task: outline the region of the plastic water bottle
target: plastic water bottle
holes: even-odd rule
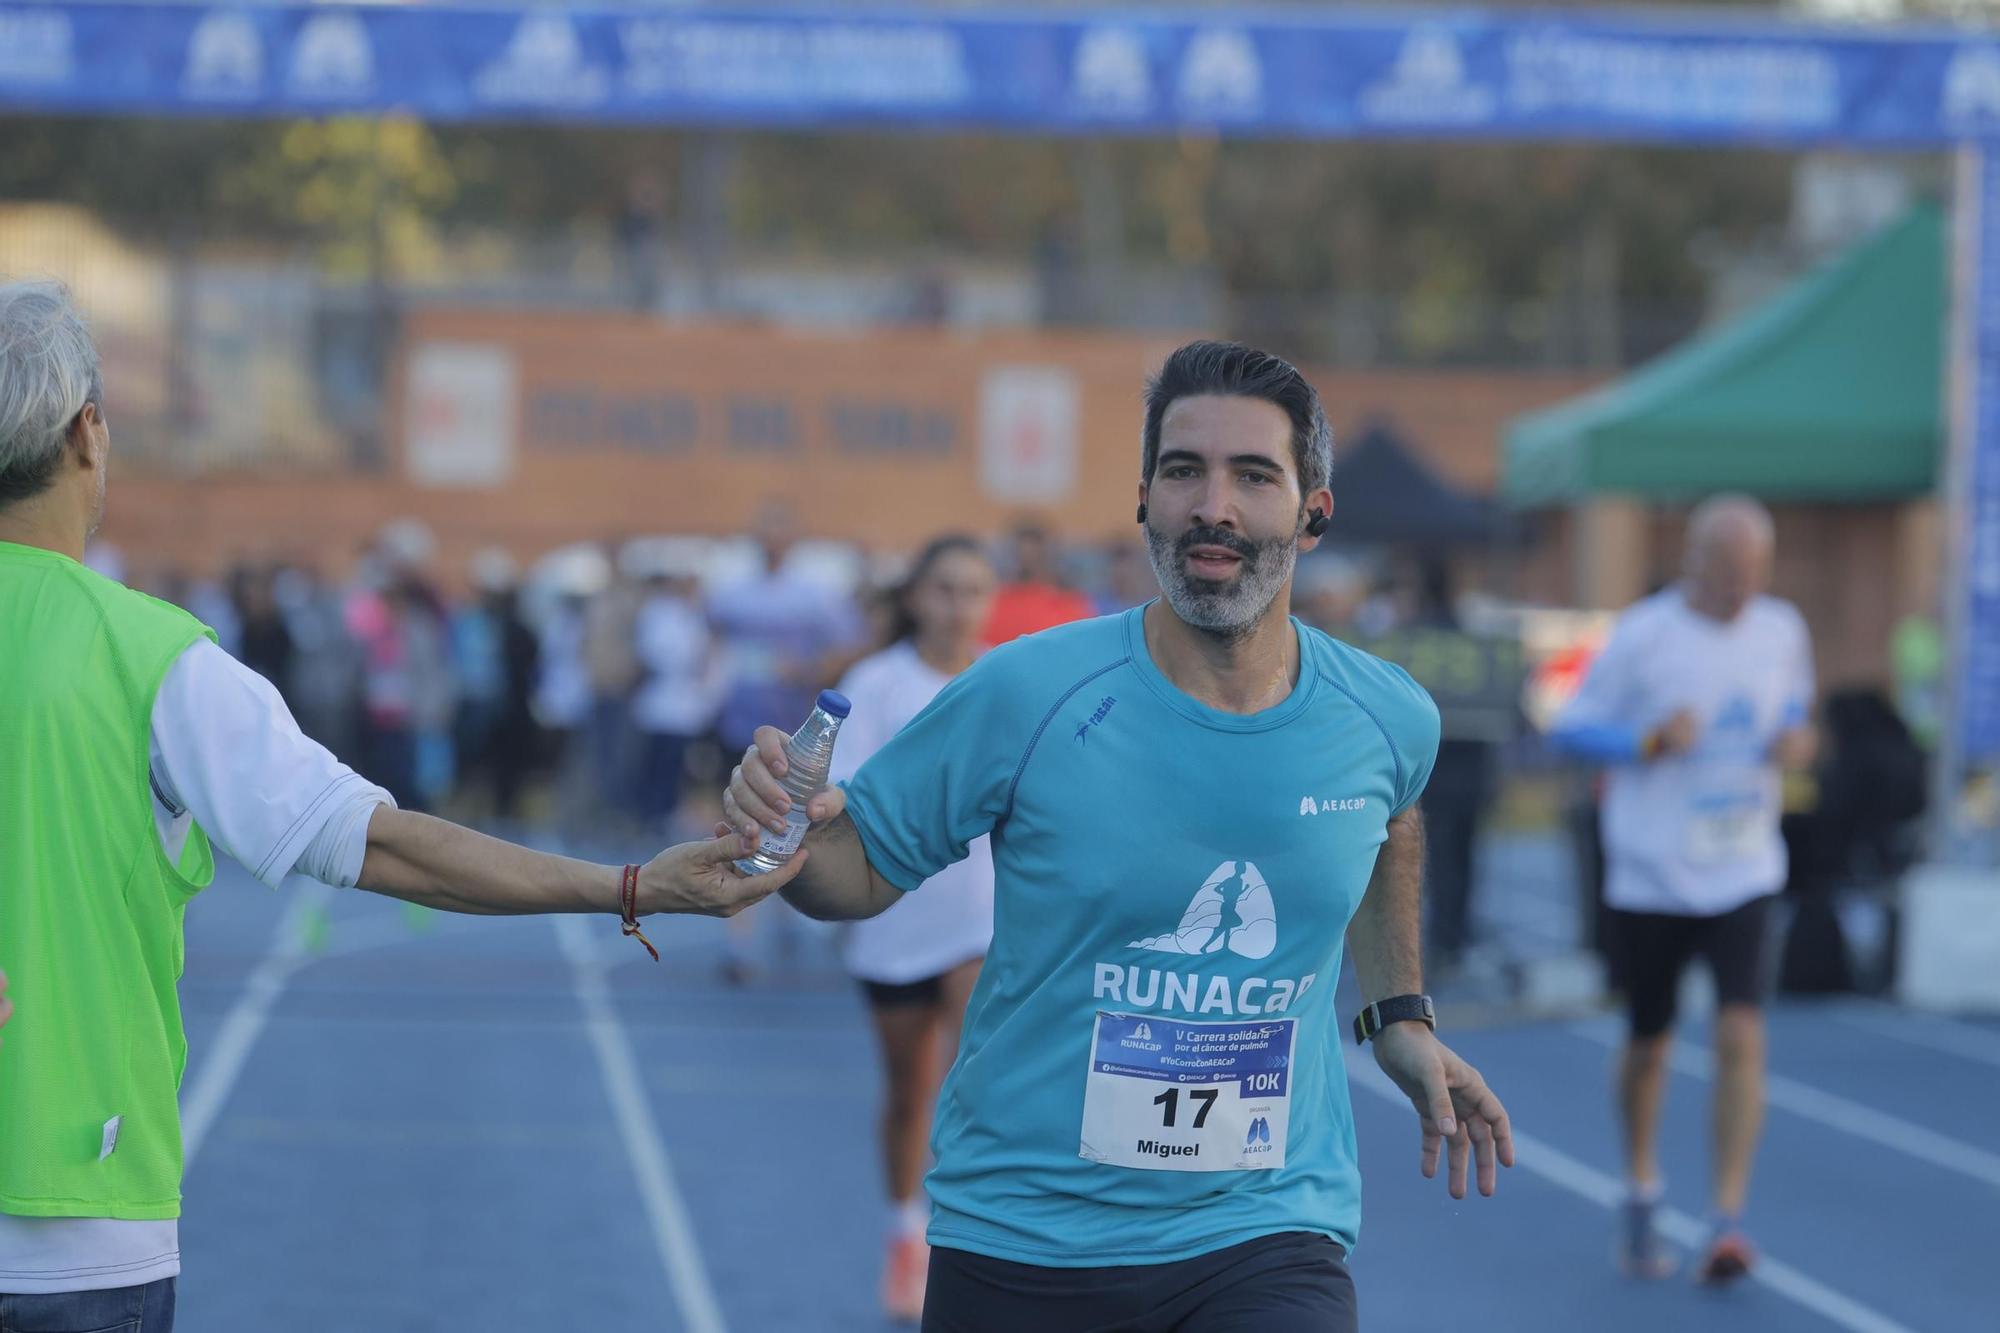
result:
[[[839,725],[851,712],[850,700],[834,690],[820,692],[814,711],[785,744],[787,768],[779,782],[792,802],[786,814],[786,831],[781,835],[761,827],[757,852],[733,862],[736,869],[744,875],[758,875],[778,869],[798,850],[808,829],[807,801],[826,786]]]

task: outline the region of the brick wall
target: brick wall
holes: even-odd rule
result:
[[[738,326],[667,326],[639,316],[444,310],[412,316],[407,344],[458,344],[502,351],[515,387],[505,413],[514,441],[499,484],[473,487],[420,485],[410,477],[409,422],[449,437],[453,411],[491,412],[492,403],[392,399],[390,467],[381,475],[117,473],[105,535],[125,549],[137,572],[166,563],[201,573],[239,556],[302,555],[339,570],[387,519],[414,514],[438,532],[447,570],[480,545],[501,545],[526,558],[572,540],[654,533],[726,534],[741,531],[766,498],[786,499],[799,509],[804,535],[846,538],[880,549],[907,548],[946,526],[996,532],[1023,509],[1037,511],[1077,539],[1127,535],[1137,480],[1141,385],[1173,340],[1031,331],[969,335],[938,329],[833,334]],[[1464,371],[1314,372],[1341,440],[1375,417],[1388,420],[1449,479],[1487,491],[1497,478],[1497,432],[1509,417],[1569,396],[1592,382],[1576,375]],[[1076,388],[1075,483],[1063,500],[1023,504],[994,496],[982,481],[983,399],[988,373],[998,367],[1060,368]]]

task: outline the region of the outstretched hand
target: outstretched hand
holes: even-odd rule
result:
[[[1410,1098],[1422,1125],[1421,1171],[1425,1178],[1435,1178],[1442,1147],[1450,1143],[1448,1189],[1454,1199],[1466,1198],[1468,1156],[1475,1160],[1479,1194],[1492,1197],[1497,1185],[1496,1163],[1512,1168],[1515,1159],[1509,1117],[1498,1097],[1489,1089],[1478,1071],[1438,1040],[1430,1028],[1416,1022],[1400,1022],[1384,1028],[1371,1041],[1379,1068]]]
[[[726,823],[718,823],[710,840],[674,845],[659,854],[640,871],[637,906],[638,914],[675,913],[731,917],[783,887],[801,871],[810,854],[802,847],[775,871],[749,877],[738,872],[731,863],[756,851],[757,837],[754,833],[746,834]]]

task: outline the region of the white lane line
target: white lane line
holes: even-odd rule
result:
[[[193,1163],[242,1072],[247,1059],[291,977],[312,958],[306,950],[307,924],[333,890],[317,881],[295,880],[291,899],[266,952],[245,983],[242,992],[223,1021],[204,1060],[184,1095],[182,1109],[184,1172]]]
[[[675,1183],[668,1152],[646,1096],[629,1041],[609,1001],[603,970],[582,921],[570,915],[552,918],[564,952],[572,964],[576,992],[625,1147],[634,1169],[661,1259],[689,1333],[724,1333],[726,1326],[705,1269],[685,1202]]]
[[[1885,1005],[1844,1004],[1828,1011],[1840,1021],[1884,1037],[2000,1068],[2000,1034],[1957,1022],[1942,1016]]]
[[[1749,1278],[1851,1333],[1915,1333],[1912,1329],[1768,1255],[1762,1254]],[[1517,1129],[1513,1133],[1516,1152],[1516,1169],[1532,1173],[1602,1208],[1615,1211],[1622,1203],[1625,1192],[1618,1180]],[[1698,1219],[1671,1207],[1660,1207],[1656,1217],[1662,1235],[1693,1253],[1707,1239],[1707,1230]],[[1350,1083],[1407,1109],[1410,1100],[1367,1060],[1355,1060],[1348,1064]]]
[[[1936,1132],[1915,1123],[1781,1075],[1766,1072],[1766,1103],[1774,1107],[1901,1153],[1951,1172],[2000,1188],[2000,1155]],[[1670,1048],[1669,1061],[1672,1070],[1705,1081],[1713,1081],[1713,1054],[1705,1048],[1677,1039]],[[1623,1037],[1604,1030],[1601,1024],[1574,1024],[1570,1030],[1584,1039],[1616,1050]]]

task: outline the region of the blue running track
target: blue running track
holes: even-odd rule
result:
[[[185,999],[192,1054],[185,1090],[192,1153],[182,1230],[181,1327],[191,1333],[415,1333],[508,1328],[616,1333],[884,1329],[874,1301],[884,1221],[875,1160],[876,1067],[864,1011],[819,938],[807,938],[794,965],[744,990],[719,983],[720,923],[660,921],[661,966],[604,920],[482,919],[416,913],[374,896],[290,884],[274,895],[232,867],[191,907]],[[1749,1220],[1768,1261],[1753,1284],[1716,1296],[1680,1280],[1640,1286],[1614,1276],[1609,1260],[1617,1156],[1608,1100],[1611,1020],[1485,1026],[1452,1035],[1507,1099],[1521,1137],[1520,1162],[1494,1199],[1457,1202],[1418,1175],[1415,1119],[1350,1052],[1367,1196],[1364,1240],[1353,1260],[1366,1330],[1625,1333],[1952,1330],[2000,1326],[2000,1135],[2000,1024],[1948,1020],[1849,1001],[1776,1010],[1772,1020],[1773,1099]],[[1672,1224],[1691,1234],[1706,1181],[1706,1031],[1685,1028],[1664,1136]]]

